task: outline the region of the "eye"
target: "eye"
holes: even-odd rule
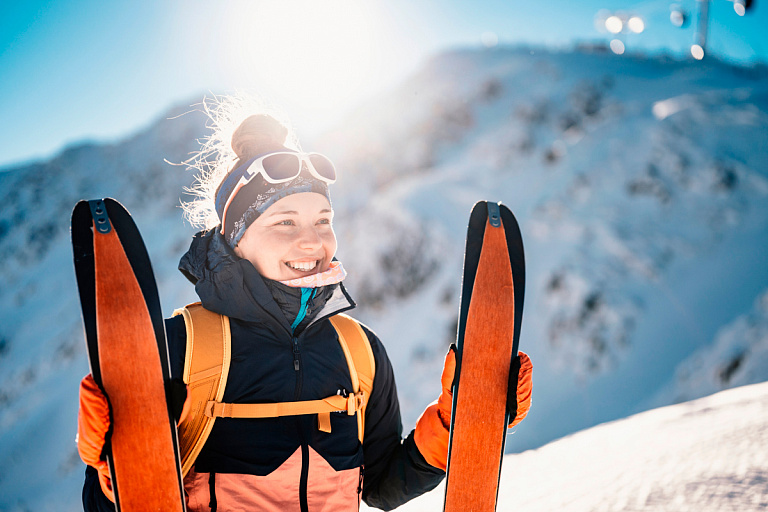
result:
[[[325,219],[320,219],[318,222],[318,224],[326,225],[330,225],[331,224],[331,220],[327,218],[323,218]]]
[[[294,224],[293,220],[287,219],[274,224],[277,226],[293,226]]]

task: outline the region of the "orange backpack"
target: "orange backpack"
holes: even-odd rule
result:
[[[186,476],[206,442],[217,417],[246,418],[261,418],[309,414],[318,414],[318,428],[325,432],[331,432],[330,413],[344,411],[351,415],[357,415],[359,441],[363,442],[365,408],[372,389],[375,372],[375,364],[370,342],[359,323],[347,315],[337,314],[329,319],[337,332],[341,347],[346,357],[352,383],[352,393],[347,396],[335,395],[319,400],[258,404],[235,404],[222,402],[231,360],[231,341],[229,317],[205,310],[199,302],[174,311],[174,316],[182,315],[185,322],[187,338],[183,380],[188,386],[191,402],[187,416],[179,426],[179,439],[183,475]]]

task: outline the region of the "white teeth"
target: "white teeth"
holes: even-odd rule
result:
[[[309,271],[313,269],[317,266],[318,261],[313,261],[309,262],[287,262],[286,264],[290,267],[297,270],[304,271]]]

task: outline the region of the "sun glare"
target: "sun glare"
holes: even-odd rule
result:
[[[221,36],[227,38],[222,50],[223,66],[231,71],[240,87],[253,89],[274,99],[293,110],[303,110],[306,116],[331,116],[347,107],[350,101],[360,100],[375,83],[377,77],[374,17],[362,2],[296,0],[268,1],[257,2],[245,1],[231,3],[227,18],[230,28]]]
[[[623,24],[624,24],[622,20],[619,16],[615,15],[610,15],[605,21],[605,26],[608,31],[614,34],[620,33],[623,29]]]

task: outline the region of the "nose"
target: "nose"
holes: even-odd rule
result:
[[[322,238],[314,226],[305,226],[299,233],[298,245],[301,249],[314,250],[322,246]]]

